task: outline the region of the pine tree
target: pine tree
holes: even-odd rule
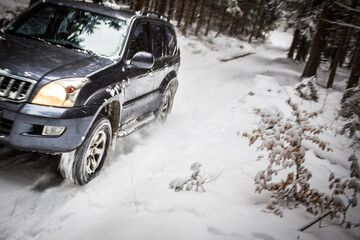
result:
[[[167,0],[157,0],[158,4],[157,12],[163,15],[165,14],[167,5]]]
[[[175,10],[174,6],[176,5],[176,1],[174,0],[169,0],[168,14],[167,12],[167,14],[170,19],[174,18],[173,17],[174,11]]]
[[[307,38],[305,34],[303,34],[301,38],[300,45],[299,45],[297,54],[295,59],[296,59],[297,62],[304,62],[308,53],[308,42]]]
[[[252,30],[250,34],[250,36],[248,41],[250,44],[252,40],[252,36],[253,38],[257,25],[258,27],[259,22],[259,18],[260,14],[263,10],[265,0],[264,2],[264,0],[260,0],[260,2],[258,6],[256,15],[254,21],[253,20]]]
[[[353,66],[352,69],[347,86],[346,87],[347,89],[358,86],[359,79],[360,75],[360,48],[358,48],[358,52],[354,54],[356,54],[356,56],[355,61]]]
[[[337,67],[339,63],[341,55],[343,51],[344,46],[348,32],[348,27],[344,27],[342,32],[341,39],[338,45],[337,49],[336,54],[332,63],[331,71],[328,79],[327,88],[331,88],[333,84],[335,75],[336,73]],[[350,11],[347,16],[347,17],[345,21],[346,24],[350,24],[352,20],[353,16],[353,11]],[[351,7],[355,9],[358,3],[358,0],[352,0],[352,4]]]
[[[212,1],[212,2],[209,16],[207,20],[207,28],[206,26],[205,36],[207,36],[210,29],[210,27],[212,20],[215,8],[216,2],[213,0]]]
[[[192,11],[194,7],[195,0],[190,0],[190,1],[187,12],[185,20],[185,23],[182,30],[183,35],[186,36],[187,34],[187,30],[190,24],[191,17]]]
[[[135,5],[135,11],[139,11],[143,9],[144,5],[144,0],[138,0]]]
[[[298,29],[297,28],[294,32],[294,36],[287,56],[289,57],[287,58],[293,59],[295,49],[296,49],[300,41],[300,30]]]
[[[307,62],[302,74],[301,78],[316,76],[317,74],[317,70],[320,63],[321,55],[323,48],[326,44],[326,32],[327,24],[326,20],[330,18],[330,14],[329,3],[325,2],[323,10],[322,15],[318,24],[317,30],[313,39],[311,47],[310,56]]]
[[[197,25],[195,31],[195,35],[198,35],[203,22],[203,16],[204,8],[205,0],[201,0],[200,10],[199,13]]]
[[[177,27],[179,27],[183,19],[183,17],[185,9],[186,4],[186,0],[179,0],[177,5],[176,16],[177,23]]]

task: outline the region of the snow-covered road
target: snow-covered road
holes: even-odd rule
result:
[[[346,231],[334,226],[320,229],[314,227],[301,234],[297,229],[313,219],[301,209],[285,211],[284,219],[263,212],[268,200],[268,194],[254,194],[254,175],[266,166],[266,159],[253,147],[248,147],[248,142],[238,134],[255,126],[258,120],[253,109],[276,105],[287,114],[286,99],[293,96],[292,86],[297,83],[302,67],[287,60],[285,52],[292,38],[288,33],[274,32],[267,44],[254,48],[238,41],[221,37],[210,42],[179,37],[182,59],[179,77],[180,84],[172,113],[164,125],[152,125],[119,141],[116,152],[111,154],[100,175],[86,186],[76,186],[62,180],[56,173],[57,157],[26,152],[22,152],[1,146],[0,151],[0,239],[40,239],[44,240],[69,239],[137,239],[178,240],[245,239],[283,240],[294,239],[359,239],[359,230]],[[319,174],[314,184],[320,188],[327,185],[328,169],[345,176],[347,163],[343,164],[350,152],[345,148],[349,141],[339,136],[326,135],[327,140],[335,146],[332,156],[308,150],[309,168]],[[176,193],[168,188],[169,182],[178,177],[186,178],[191,175],[190,165],[195,162],[202,163],[201,176],[218,177],[213,181],[204,185],[206,192],[185,191]],[[326,113],[322,119],[332,117],[341,96],[339,92],[331,92],[327,98]],[[323,104],[319,103],[303,103],[303,107],[310,109],[319,109]],[[219,61],[246,53],[252,54],[226,62]],[[331,161],[317,158],[322,154]],[[321,91],[321,99],[325,99],[325,91]],[[359,218],[359,210],[353,214]]]

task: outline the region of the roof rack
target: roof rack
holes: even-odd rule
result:
[[[142,10],[139,13],[139,15],[153,18],[157,18],[163,20],[165,20],[169,22],[170,20],[168,16],[162,15],[158,13],[150,11]]]

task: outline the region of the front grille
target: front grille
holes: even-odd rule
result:
[[[25,78],[10,76],[0,76],[0,97],[2,100],[6,100],[16,102],[23,102],[27,100],[35,84],[35,81],[26,79]]]
[[[0,133],[8,135],[10,134],[13,123],[13,121],[7,119],[1,118],[0,119]]]

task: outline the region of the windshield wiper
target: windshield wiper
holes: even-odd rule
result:
[[[77,50],[83,52],[85,52],[89,54],[94,56],[98,56],[99,55],[93,52],[93,51],[81,48],[70,43],[67,43],[63,44],[59,44],[59,45],[64,47],[67,48]]]
[[[56,45],[56,43],[40,37],[29,35],[24,34],[12,31],[5,31],[5,33],[8,33],[22,37],[23,37],[31,39],[42,42],[53,45]]]
[[[53,45],[55,45],[57,44],[53,42],[40,37],[37,37],[29,35],[23,35],[23,36],[36,40],[46,43]]]

